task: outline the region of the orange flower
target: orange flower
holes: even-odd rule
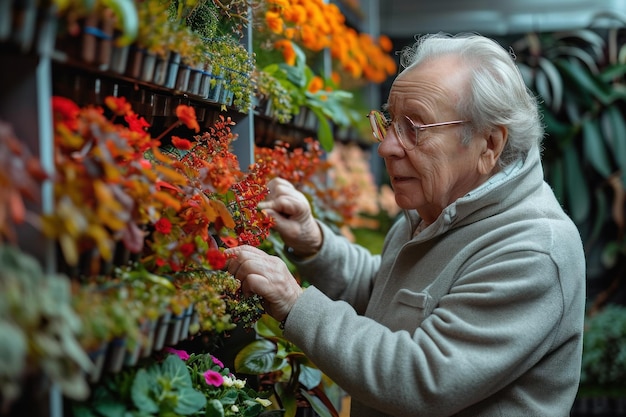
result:
[[[172,136],[171,141],[172,141],[172,145],[181,150],[190,150],[192,147],[192,142],[186,139],[181,138],[177,136]]]
[[[283,30],[283,25],[284,27],[283,21],[279,13],[271,11],[267,11],[265,16],[265,20],[268,27],[273,33],[277,34],[281,34]]]
[[[180,122],[186,125],[189,129],[193,129],[196,133],[199,132],[200,128],[198,123],[196,117],[195,109],[193,107],[185,105],[179,105],[176,109],[176,114]]]
[[[296,54],[291,41],[287,40],[279,40],[274,43],[275,48],[281,50],[284,59],[287,64],[292,66],[295,65],[296,58]]]
[[[289,12],[285,12],[285,19],[295,24],[302,24],[306,23],[307,19],[307,11],[304,6],[300,5],[295,5],[290,8]]]
[[[314,94],[315,93],[324,87],[324,82],[321,77],[317,76],[316,76],[311,79],[311,80],[308,86],[308,90],[309,92]]]
[[[125,97],[121,97],[107,96],[105,99],[105,104],[115,115],[119,116],[123,116],[132,113],[132,108],[130,103],[128,103]]]
[[[389,37],[385,35],[381,35],[378,40],[380,46],[382,50],[386,52],[390,52],[392,49],[393,45]]]

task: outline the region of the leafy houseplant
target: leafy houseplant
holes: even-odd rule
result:
[[[626,187],[626,142],[622,133],[626,130],[626,90],[624,86],[626,71],[626,46],[622,42],[619,28],[602,31],[584,30],[539,34],[529,34],[514,44],[518,62],[528,86],[540,96],[547,135],[544,145],[546,178],[580,230],[587,254],[589,293],[594,300],[590,308],[591,314],[614,297],[626,270],[626,226],[623,197]]]
[[[0,346],[2,350],[0,357],[0,404],[5,409],[10,409],[11,403],[22,394],[22,384],[27,378],[36,377],[40,383],[45,383],[46,379],[57,384],[63,393],[69,398],[82,399],[88,395],[89,389],[83,374],[91,370],[91,362],[78,342],[78,334],[80,327],[80,320],[72,308],[70,285],[69,279],[63,275],[45,274],[35,258],[10,245],[0,245]]]
[[[607,304],[603,309],[592,316],[587,318],[584,336],[584,349],[582,369],[580,394],[582,397],[600,395],[622,398],[626,395],[626,307],[615,304]]]
[[[161,360],[153,360],[142,368],[129,369],[117,374],[108,376],[106,380],[96,388],[91,403],[73,403],[73,409],[75,417],[109,417],[127,415],[158,416],[257,416],[271,403],[253,390],[248,388],[245,381],[237,379],[218,359],[209,354],[188,354],[184,351],[168,348],[166,357]]]
[[[261,376],[261,384],[271,385],[285,412],[284,417],[294,417],[299,405],[308,404],[322,417],[330,416],[334,417],[338,416],[338,402],[341,393],[337,385],[324,376],[320,370],[306,357],[303,352],[292,343],[283,338],[278,322],[269,316],[265,315],[255,323],[255,329],[259,338],[246,346],[238,353],[235,359],[235,365],[237,372]]]

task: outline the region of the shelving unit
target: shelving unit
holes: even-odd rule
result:
[[[261,140],[259,131],[263,124],[281,130],[282,134],[295,136],[298,144],[306,137],[315,136],[315,128],[308,125],[281,124],[268,117],[255,114],[254,108],[244,113],[232,106],[223,109],[223,105],[200,96],[129,76],[105,66],[86,62],[79,56],[59,50],[56,42],[57,23],[54,11],[40,8],[36,0],[23,2],[0,0],[0,57],[11,65],[3,65],[0,71],[0,120],[9,122],[17,135],[33,154],[38,156],[44,169],[51,175],[54,170],[54,136],[51,103],[54,95],[71,98],[80,106],[93,105],[102,106],[106,96],[125,97],[137,113],[147,118],[152,125],[151,136],[158,136],[158,130],[176,120],[175,109],[178,104],[186,104],[194,107],[202,128],[210,126],[220,114],[229,115],[236,123],[232,131],[239,136],[232,144],[240,165],[244,169],[253,163],[255,144]],[[19,247],[38,258],[47,273],[57,273],[57,248],[54,242],[43,239],[40,232],[25,226],[19,229]],[[53,385],[45,394],[47,398],[19,406],[19,412],[32,417],[64,417],[63,397],[59,387]],[[54,210],[55,201],[51,182],[42,185],[40,206],[33,208],[46,214]],[[253,32],[250,24],[242,41],[251,51]],[[11,7],[24,8],[24,18],[7,18],[12,12]],[[323,71],[330,73],[330,56],[327,51]],[[377,7],[377,0],[367,0],[368,5]],[[23,26],[12,27],[15,23]]]

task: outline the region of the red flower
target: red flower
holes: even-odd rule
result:
[[[193,145],[191,141],[176,136],[172,136],[171,139],[172,143],[177,149],[184,150],[189,150],[191,149]]]
[[[168,234],[171,232],[172,226],[171,222],[166,218],[160,218],[155,224],[155,229],[159,232],[164,234]]]
[[[220,238],[225,245],[229,247],[235,247],[239,246],[239,241],[235,238],[228,236],[220,236]]]
[[[223,376],[218,372],[211,370],[207,370],[207,371],[203,373],[203,375],[207,384],[212,386],[219,387],[223,384]]]
[[[182,256],[188,257],[192,255],[195,251],[195,244],[191,242],[187,242],[187,243],[182,244],[180,248],[180,252],[184,255]]]
[[[226,264],[227,257],[223,252],[216,249],[211,249],[207,252],[206,257],[208,261],[212,268],[216,270],[220,270],[224,268]]]
[[[186,125],[189,129],[193,129],[197,133],[200,129],[199,125],[197,121],[195,110],[193,107],[185,105],[179,105],[176,109],[176,114],[180,122]]]
[[[125,97],[121,97],[107,96],[105,99],[105,104],[115,115],[119,116],[123,116],[132,113],[132,109],[131,104],[127,102]]]
[[[150,127],[150,125],[144,118],[139,116],[135,112],[130,112],[125,115],[124,119],[129,124],[129,130],[140,133],[145,133],[146,129]]]
[[[77,120],[80,110],[77,104],[68,98],[57,96],[52,96],[52,109],[55,121],[59,124],[63,124],[72,130],[76,130],[78,126],[78,120]]]

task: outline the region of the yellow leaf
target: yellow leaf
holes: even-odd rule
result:
[[[113,242],[109,234],[105,229],[98,225],[92,224],[88,228],[86,234],[94,240],[99,250],[101,257],[106,260],[112,260],[112,252]]]
[[[68,265],[73,266],[78,263],[78,249],[76,244],[76,240],[71,236],[67,234],[61,234],[59,237],[59,243],[65,259]]]
[[[152,198],[162,203],[168,207],[172,207],[175,211],[179,211],[181,207],[181,202],[168,193],[166,192],[159,191],[152,195]]]
[[[230,213],[222,201],[216,200],[211,200],[211,204],[217,211],[224,224],[224,226],[230,229],[234,228],[236,224]]]

